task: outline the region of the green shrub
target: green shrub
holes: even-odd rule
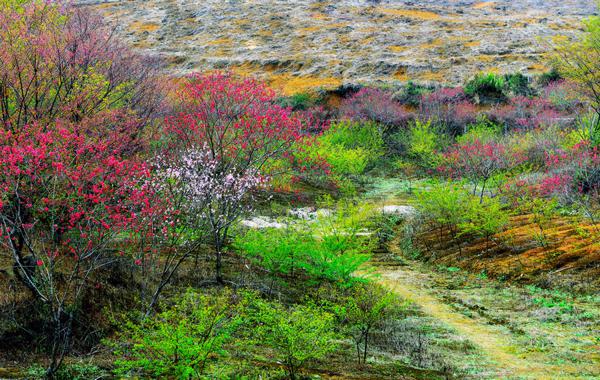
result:
[[[492,122],[484,116],[479,118],[475,124],[468,125],[466,128],[466,133],[456,139],[458,144],[464,145],[479,141],[484,144],[499,139],[502,133],[502,128],[498,125]]]
[[[272,302],[258,302],[253,313],[253,318],[258,322],[255,331],[259,344],[264,345],[272,349],[276,355],[277,361],[283,363],[287,370],[289,379],[296,379],[300,370],[307,362],[318,359],[322,359],[326,357],[337,349],[337,335],[334,331],[334,316],[314,306],[308,305],[299,305],[292,308],[288,308],[280,304]]]
[[[559,72],[556,68],[552,68],[550,71],[543,73],[539,76],[537,80],[537,84],[542,87],[544,87],[548,85],[553,82],[559,81],[559,80],[563,79]]]
[[[290,96],[280,98],[279,101],[280,105],[284,107],[291,107],[295,111],[300,111],[305,110],[316,104],[316,100],[313,94],[307,93],[297,93]]]
[[[383,148],[384,144],[381,131],[376,123],[370,122],[361,122],[343,121],[332,125],[319,139],[319,143],[316,148],[316,154],[325,158],[330,165],[333,172],[340,175],[349,174],[356,175],[364,172],[370,164],[374,163],[384,152]]]
[[[469,96],[480,102],[497,101],[503,101],[506,97],[504,93],[505,84],[506,82],[502,76],[492,73],[485,74],[481,73],[478,74],[465,85],[465,93]]]
[[[330,145],[327,145],[327,151],[323,151],[324,155],[332,170],[335,174],[346,175],[355,175],[362,174],[366,169],[371,159],[371,157],[367,151],[362,148],[346,149],[341,148]]]
[[[236,236],[234,246],[244,255],[274,275],[282,275],[297,279],[304,278],[310,282],[332,281],[346,287],[355,281],[353,274],[370,259],[370,254],[376,242],[374,236],[360,234],[372,214],[371,209],[354,205],[349,202],[339,202],[333,211],[319,216],[317,220],[306,223],[298,223],[283,229],[249,230]]]
[[[600,147],[600,117],[595,114],[587,114],[580,117],[577,122],[577,128],[575,131],[579,138],[580,139],[573,144],[572,143],[571,147],[577,143],[581,142],[582,140],[586,140],[590,142],[592,147]]]
[[[432,89],[415,83],[410,80],[402,90],[400,95],[398,96],[398,100],[402,103],[415,107],[419,106],[423,96],[424,95],[432,92]]]
[[[305,280],[310,283],[320,283],[326,281],[337,283],[342,286],[348,286],[356,280],[353,276],[370,258],[362,238],[350,239],[340,239],[336,236],[315,237],[310,230],[298,231],[291,229],[267,229],[259,231],[251,230],[237,237],[234,244],[241,253],[258,265],[264,268],[275,277],[282,276],[297,280]]]
[[[423,157],[429,157],[434,155],[437,144],[437,135],[433,129],[431,121],[423,122],[416,120],[409,130],[409,144],[408,151],[411,156],[420,158]]]
[[[427,170],[436,167],[439,162],[439,155],[436,151],[440,143],[440,135],[434,130],[431,120],[424,122],[416,119],[409,129],[406,137],[407,145],[407,155],[423,170]]]
[[[455,236],[472,235],[488,238],[502,229],[509,222],[509,215],[504,206],[497,198],[480,198],[469,193],[461,186],[456,184],[442,183],[434,186],[417,194],[417,207],[426,220],[430,220],[439,226],[449,228]]]
[[[114,354],[120,357],[115,363],[117,375],[126,376],[139,374],[155,377],[165,377],[183,379],[200,378],[207,373],[211,365],[228,355],[225,345],[232,340],[232,335],[240,325],[242,320],[239,310],[232,300],[231,294],[215,295],[206,296],[189,290],[177,302],[174,306],[153,317],[140,322],[136,320],[125,323],[119,337],[122,343],[111,343],[116,349]]]
[[[393,239],[396,235],[396,230],[397,226],[401,224],[407,217],[401,215],[390,213],[385,213],[377,218],[377,235],[379,239],[379,243],[383,244]]]
[[[77,363],[69,363],[62,365],[54,375],[53,379],[58,380],[83,380],[104,378],[108,375],[106,371],[93,364],[81,362]],[[31,379],[41,379],[46,378],[46,369],[39,365],[33,365],[26,371],[26,378]]]
[[[469,205],[469,194],[460,186],[456,184],[446,183],[439,183],[428,189],[423,190],[417,193],[416,197],[417,203],[417,207],[424,218],[434,221],[437,225],[450,227],[456,226],[464,220],[465,210],[465,205]]]
[[[486,198],[482,204],[478,197],[471,197],[468,204],[465,208],[465,214],[463,217],[463,221],[459,223],[460,234],[473,235],[489,239],[492,235],[502,230],[509,223],[509,216],[502,203],[496,198]]]
[[[356,348],[358,363],[365,364],[367,359],[370,336],[374,329],[378,327],[399,309],[396,303],[396,297],[390,292],[384,288],[376,284],[367,283],[355,286],[348,297],[344,301],[344,315],[346,322],[348,332],[352,336]]]
[[[293,278],[297,277],[306,258],[306,251],[310,249],[310,246],[313,240],[307,232],[300,231],[293,228],[286,228],[284,229],[271,229],[257,230],[251,229],[242,234],[238,234],[234,241],[234,247],[238,249],[242,254],[249,258],[255,263],[266,269],[270,273],[288,275]]]
[[[513,73],[504,75],[504,79],[505,83],[506,91],[513,95],[518,96],[530,96],[534,95],[535,91],[530,86],[530,79],[521,73]]]

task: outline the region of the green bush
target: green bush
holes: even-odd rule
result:
[[[266,229],[261,231],[250,230],[236,238],[234,245],[240,250],[241,254],[249,258],[256,264],[264,268],[275,277],[283,276],[296,280],[305,280],[310,283],[318,283],[330,281],[346,287],[356,280],[352,275],[364,265],[370,259],[370,255],[365,252],[364,239],[339,239],[333,236],[315,237],[310,230],[298,231],[291,229]]]
[[[506,98],[504,91],[506,82],[502,76],[492,73],[485,74],[482,73],[478,74],[465,85],[465,93],[479,102],[497,101],[501,101]]]
[[[284,107],[291,107],[294,111],[298,111],[305,110],[315,105],[316,101],[315,97],[311,94],[307,93],[297,93],[287,97],[283,97],[279,99],[279,103]]]
[[[404,156],[404,159],[396,162],[396,167],[402,170],[405,169],[420,171],[426,171],[437,167],[440,161],[440,157],[437,151],[444,143],[445,137],[437,131],[431,120],[423,121],[417,119],[405,130],[400,131],[390,136],[390,138],[397,146],[398,153]]]
[[[367,283],[355,286],[344,302],[344,315],[348,332],[353,338],[357,354],[358,364],[366,364],[368,352],[370,336],[374,329],[378,327],[399,309],[396,303],[396,297],[390,292],[384,288],[375,284]]]
[[[460,186],[456,184],[446,183],[439,183],[428,189],[422,190],[416,194],[417,207],[422,215],[428,220],[434,221],[437,225],[450,227],[459,225],[464,219],[465,209],[465,205],[469,204],[469,194]]]
[[[256,264],[261,266],[275,276],[283,275],[295,279],[305,279],[310,282],[334,281],[343,284],[351,283],[353,279],[352,274],[370,259],[370,255],[365,252],[364,239],[339,239],[335,236],[315,237],[310,229],[295,230],[295,228],[278,229],[250,230],[236,237],[234,244],[241,254],[249,258]]]
[[[588,114],[580,117],[577,123],[577,131],[581,138],[579,142],[582,140],[586,140],[590,141],[592,147],[600,147],[600,117],[595,114]]]
[[[82,362],[77,363],[69,363],[62,365],[54,375],[53,379],[58,380],[83,380],[104,378],[107,377],[107,372],[95,365]],[[46,369],[39,365],[33,365],[26,371],[26,378],[31,379],[41,379],[46,378]]]
[[[337,349],[337,335],[334,331],[334,316],[314,306],[308,305],[299,305],[292,308],[288,308],[278,303],[257,302],[253,311],[253,318],[258,322],[255,330],[257,342],[272,349],[277,357],[277,361],[283,363],[287,370],[289,379],[296,379],[301,368],[309,361],[325,358]]]
[[[366,170],[368,166],[376,161],[384,152],[383,148],[384,144],[382,133],[377,124],[372,122],[361,122],[343,121],[332,125],[323,135],[319,137],[319,143],[316,147],[314,154],[325,158],[330,165],[334,173],[343,175],[350,174],[354,175],[361,174]]]
[[[432,92],[432,89],[415,83],[410,80],[403,89],[397,99],[402,103],[415,107],[419,106],[423,96],[427,94]]]
[[[498,198],[483,198],[483,202],[479,197],[475,196],[466,191],[460,184],[441,183],[434,186],[417,194],[417,207],[426,220],[430,220],[439,226],[449,228],[454,236],[471,235],[488,238],[502,229],[509,222],[509,215],[504,206]]]
[[[438,136],[432,126],[432,121],[422,122],[419,120],[415,120],[414,124],[410,127],[408,139],[409,140],[408,153],[414,158],[420,161],[428,163],[435,161],[436,149],[438,146]]]
[[[456,139],[458,144],[464,145],[465,144],[469,144],[478,141],[484,144],[497,140],[501,137],[502,132],[502,128],[485,117],[480,117],[475,124],[468,125],[466,128],[466,133]]]
[[[361,234],[363,227],[367,225],[372,214],[371,209],[354,205],[349,202],[339,202],[333,211],[319,216],[317,220],[306,223],[297,223],[287,228],[279,229],[249,230],[236,236],[234,246],[244,255],[274,275],[282,275],[297,279],[305,279],[310,282],[332,281],[346,287],[355,281],[353,274],[368,261],[375,242],[375,236]]]
[[[505,86],[506,88],[506,92],[510,93],[516,96],[531,96],[535,94],[535,91],[530,86],[530,79],[521,73],[513,73],[504,75]]]
[[[139,374],[155,377],[165,377],[182,379],[201,378],[217,360],[229,356],[224,346],[232,340],[232,335],[242,322],[240,310],[233,302],[231,294],[215,295],[203,295],[193,291],[188,291],[170,308],[153,317],[140,322],[136,320],[126,322],[119,336],[120,343],[111,343],[116,349],[114,354],[120,357],[115,363],[117,375],[126,376]]]
[[[509,216],[502,203],[496,198],[486,198],[482,204],[478,197],[471,197],[468,204],[465,208],[465,214],[462,221],[458,225],[461,235],[473,235],[489,239],[492,235],[502,230],[509,222]]]
[[[563,79],[559,72],[556,68],[552,68],[550,71],[543,73],[539,76],[537,80],[537,84],[542,87],[544,87],[548,85],[553,82],[559,81],[559,80]]]

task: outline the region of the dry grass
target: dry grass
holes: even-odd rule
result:
[[[130,30],[136,33],[142,33],[146,32],[151,33],[156,31],[160,29],[160,25],[156,23],[150,22],[134,21],[130,26]]]
[[[404,68],[400,68],[399,71],[398,69],[394,75],[394,78],[400,81],[406,82],[410,80],[410,76],[407,73],[406,69]]]
[[[205,44],[212,46],[218,46],[227,45],[229,46],[233,44],[233,41],[229,38],[219,38],[208,42]]]
[[[285,95],[292,95],[297,93],[312,92],[321,89],[332,90],[337,88],[344,82],[339,78],[311,76],[297,76],[287,73],[280,73],[281,68],[275,65],[266,65],[262,66],[250,64],[242,64],[232,68],[232,71],[238,75],[243,76],[259,77],[267,83],[272,88]]]
[[[422,20],[437,20],[442,19],[440,15],[434,12],[429,11],[425,11],[410,9],[398,9],[384,8],[380,8],[379,11],[385,15],[405,17],[408,18]]]
[[[492,7],[496,5],[496,2],[492,1],[488,1],[490,2],[481,2],[477,3],[472,7],[475,9],[480,9]]]
[[[472,41],[465,43],[465,47],[474,48],[472,47],[477,47],[481,45],[481,41]]]
[[[405,46],[392,45],[394,46],[390,46],[389,49],[390,51],[396,53],[400,53],[405,51],[409,48]]]
[[[291,95],[297,93],[310,92],[320,88],[325,89],[334,89],[340,86],[342,83],[341,79],[337,78],[327,77],[305,76],[301,77],[287,74],[278,74],[274,75],[271,75],[267,80],[270,86],[281,91],[284,95]]]

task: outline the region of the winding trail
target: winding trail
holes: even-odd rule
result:
[[[420,269],[410,263],[405,266],[391,266],[377,265],[378,281],[384,286],[403,298],[411,301],[420,307],[424,313],[440,321],[474,344],[482,351],[482,355],[491,362],[492,368],[485,368],[492,372],[490,379],[571,379],[584,378],[578,376],[577,368],[547,364],[550,359],[547,354],[517,354],[518,345],[511,337],[511,333],[506,327],[491,324],[486,319],[479,317],[469,317],[456,310],[449,305],[435,293],[435,274]],[[389,243],[390,252],[401,257],[402,253],[399,247],[400,236],[396,238]]]
[[[406,259],[406,265],[386,265],[382,263],[373,263],[379,276],[377,281],[401,297],[410,301],[419,306],[424,313],[448,326],[479,348],[487,363],[480,363],[487,372],[486,379],[525,379],[546,380],[591,379],[580,374],[581,368],[566,363],[563,365],[551,364],[553,352],[524,352],[509,329],[504,326],[492,323],[487,319],[478,315],[468,316],[455,309],[443,297],[444,292],[452,292],[447,289],[440,289],[439,275],[425,266]],[[386,206],[394,205],[399,206],[407,205],[408,200],[402,190],[402,184],[392,184],[391,186],[379,188],[366,197],[377,205]],[[397,257],[405,258],[401,248],[401,238],[400,233],[388,243],[388,252]]]

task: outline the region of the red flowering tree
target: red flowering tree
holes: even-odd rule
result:
[[[132,232],[141,215],[152,207],[144,184],[148,171],[145,166],[125,157],[123,153],[128,149],[128,140],[119,130],[98,132],[95,128],[59,122],[46,127],[37,124],[25,125],[18,132],[0,131],[0,229],[3,252],[12,256],[15,273],[37,298],[46,305],[50,311],[52,330],[52,361],[47,373],[53,374],[60,364],[69,342],[74,305],[79,301],[92,275],[100,268],[107,265],[115,258],[113,241],[117,235]]]
[[[276,94],[263,84],[251,79],[239,79],[228,73],[215,73],[204,75],[197,74],[189,77],[179,93],[179,112],[166,120],[167,131],[172,140],[168,150],[161,159],[167,165],[161,165],[163,173],[175,194],[183,195],[188,200],[182,211],[189,216],[188,223],[198,228],[208,227],[214,245],[216,256],[215,276],[218,283],[223,283],[222,268],[223,248],[231,226],[251,205],[251,195],[256,190],[290,170],[293,164],[301,173],[319,168],[319,164],[302,158],[296,153],[312,139],[307,132],[314,129],[307,117],[297,117],[288,109],[277,105]]]
[[[439,124],[449,134],[454,136],[465,133],[467,126],[476,122],[478,114],[477,107],[468,100],[463,88],[459,87],[455,88],[441,88],[429,94],[422,95],[418,113],[426,120],[430,120],[435,124]]]
[[[161,89],[157,82],[157,65],[132,52],[119,42],[97,16],[59,1],[0,1],[0,158],[0,212],[1,254],[11,257],[15,275],[43,305],[50,326],[51,358],[48,376],[56,372],[69,346],[72,322],[84,292],[97,271],[113,262],[118,246],[130,237],[138,237],[139,227],[157,204],[150,195],[147,178],[149,172],[136,155],[144,146],[144,129],[149,119],[155,116],[162,106]]]
[[[531,221],[539,227],[539,239],[545,246],[547,239],[544,227],[553,219],[558,204],[568,205],[579,210],[590,219],[596,232],[600,232],[598,225],[600,208],[600,152],[597,147],[593,147],[589,141],[584,141],[568,150],[564,151],[549,151],[546,155],[546,172],[539,176],[531,176],[510,181],[502,189],[503,195],[510,201],[512,208],[531,215]]]
[[[555,125],[567,125],[573,122],[573,118],[568,113],[562,112],[553,105],[547,98],[518,96],[510,99],[510,103],[493,108],[488,114],[490,120],[504,126],[505,131],[514,129],[527,130]]]
[[[473,185],[473,194],[475,194],[480,185],[480,201],[482,202],[487,186],[491,179],[512,168],[522,160],[517,155],[510,152],[504,144],[494,141],[484,142],[478,139],[468,142],[456,144],[444,154],[444,164],[438,169],[452,176],[468,179]]]

